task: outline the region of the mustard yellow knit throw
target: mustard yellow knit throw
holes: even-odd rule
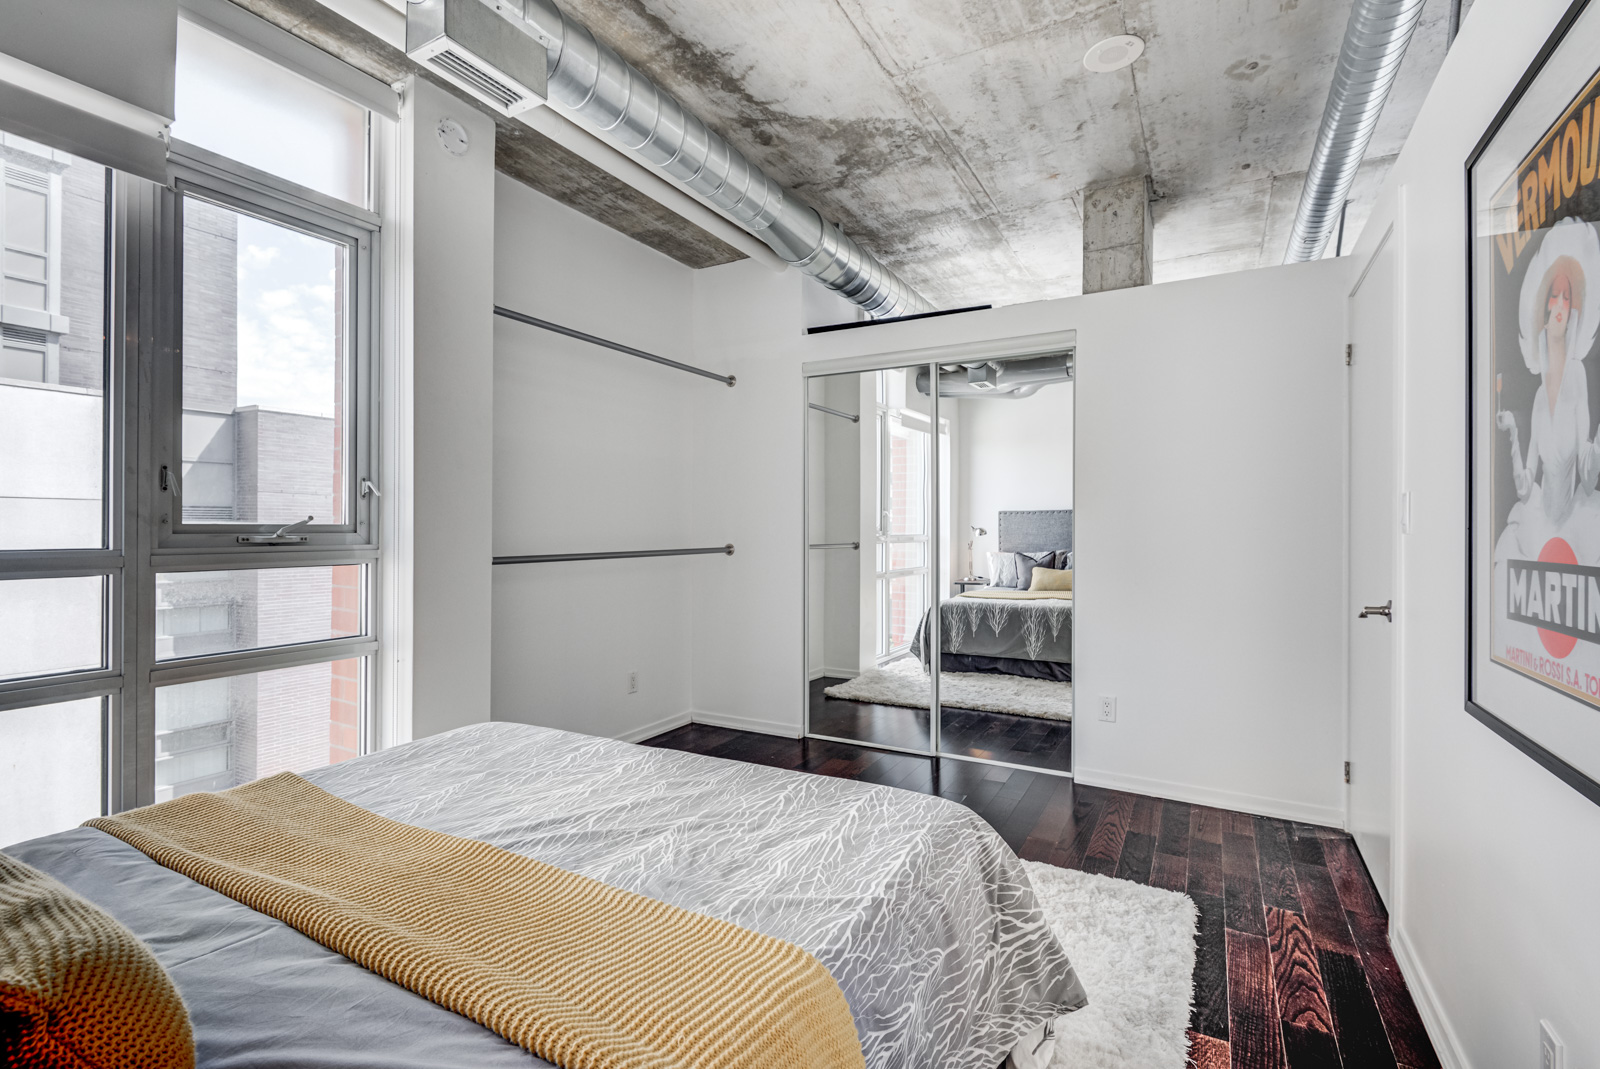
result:
[[[223,792],[195,795],[87,823],[129,843],[163,865],[271,916],[381,975],[481,1024],[563,1069],[862,1069],[864,1063],[848,1002],[823,964],[790,943],[617,888],[487,844],[391,821],[339,799],[289,772]]]

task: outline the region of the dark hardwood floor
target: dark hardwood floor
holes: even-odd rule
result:
[[[938,761],[828,742],[797,740],[691,724],[646,741],[652,745],[933,793],[966,804],[990,823],[1021,857],[1186,892],[1199,907],[1194,1009],[1190,1024],[1191,1057],[1197,1069],[1436,1069],[1439,1065],[1387,942],[1387,916],[1352,840],[1343,831],[1084,786],[1062,777],[953,760]]]
[[[958,708],[944,704],[941,722],[941,752],[974,756],[1030,766],[1071,771],[1071,722]],[[928,710],[834,699],[824,693],[825,688],[846,681],[841,678],[821,677],[809,685],[813,733],[911,749],[928,749],[929,718]]]

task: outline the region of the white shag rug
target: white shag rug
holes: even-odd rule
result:
[[[1072,683],[1037,679],[1001,674],[944,672],[941,676],[941,704],[948,707],[1006,713],[1058,720],[1071,720],[1073,711]],[[930,701],[929,680],[919,661],[912,657],[904,657],[880,668],[869,669],[851,680],[825,689],[825,694],[838,699],[927,709]]]
[[[1087,1007],[1066,1015],[1058,1024],[1058,1042],[1048,1069],[1184,1069],[1188,1062],[1187,1030],[1191,1012],[1198,910],[1186,894],[1036,862],[1024,862],[1042,910],[1078,973],[1089,998]]]

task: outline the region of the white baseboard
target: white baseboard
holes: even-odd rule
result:
[[[1459,1038],[1452,1028],[1426,972],[1422,967],[1403,928],[1390,916],[1389,941],[1404,981],[1413,998],[1426,1030],[1444,1069],[1472,1069]]]
[[[691,714],[686,711],[671,715],[641,726],[619,736],[619,741],[630,742],[637,742],[691,723]]]
[[[1265,816],[1333,827],[1343,827],[1344,813],[1342,808],[1310,805],[1286,800],[1213,789],[1086,768],[1080,765],[1075,770],[1076,783]]]
[[[793,739],[802,737],[803,731],[799,725],[733,715],[695,710],[687,714],[689,721],[693,723],[772,735]]]
[[[844,679],[852,679],[861,674],[859,669],[852,668],[848,669],[837,667],[822,667],[811,670],[808,678],[812,681],[825,677],[830,677]]]

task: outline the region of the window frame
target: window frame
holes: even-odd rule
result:
[[[310,557],[327,548],[377,550],[379,511],[367,486],[379,487],[375,466],[379,419],[375,345],[379,327],[378,274],[381,222],[377,215],[181,142],[173,153],[170,167],[174,233],[170,234],[174,286],[168,318],[174,355],[182,351],[183,202],[190,197],[349,247],[348,381],[345,388],[347,462],[343,477],[347,515],[343,523],[314,523],[298,531],[308,541],[294,546],[252,546],[239,543],[239,535],[270,535],[284,524],[185,523],[182,518],[182,426],[183,396],[181,360],[167,358],[154,367],[152,448],[157,486],[169,495],[155,550],[158,555],[209,552],[216,560],[255,559],[260,550],[270,548]],[[175,479],[162,484],[162,467],[180,475]]]

